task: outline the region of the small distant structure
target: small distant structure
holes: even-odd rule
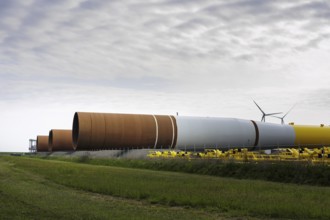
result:
[[[261,111],[262,115],[261,122],[266,122],[266,118],[267,116],[271,116],[276,117],[273,115],[282,114],[282,112],[272,113],[265,113],[257,103],[253,100],[253,101],[260,111]]]
[[[285,124],[284,121],[284,119],[291,111],[296,105],[297,104],[293,105],[289,111],[284,115],[281,117],[272,115],[271,117],[273,117],[277,118],[281,120],[281,123],[282,125]]]
[[[37,149],[36,148],[36,140],[34,139],[29,139],[29,152],[32,153],[36,153]]]

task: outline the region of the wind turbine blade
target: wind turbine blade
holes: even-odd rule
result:
[[[264,115],[269,116],[270,116],[278,114],[282,114],[284,112],[280,112],[276,113],[270,113]]]
[[[295,103],[290,109],[283,117],[284,118],[290,111],[291,113],[291,111],[296,105]]]
[[[271,117],[278,118],[278,119],[282,119],[282,117],[275,116],[271,115]]]
[[[253,100],[253,101],[262,113],[265,114],[264,112],[258,104]]]

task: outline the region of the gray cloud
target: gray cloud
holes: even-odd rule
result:
[[[318,89],[308,90],[304,92],[303,91],[301,95],[302,99],[301,102],[305,105],[312,107],[314,109],[325,109],[330,113],[328,110],[330,107],[330,89],[325,88],[322,88]]]
[[[320,2],[314,4],[301,1],[281,9],[285,1],[236,1],[215,3],[211,1],[154,1],[150,3],[140,3],[136,1],[123,2],[119,1],[110,4],[106,1],[82,1],[78,2],[54,1],[50,4],[46,1],[35,1],[33,5],[27,5],[20,22],[19,28],[15,31],[7,31],[6,36],[1,44],[2,52],[13,59],[22,61],[28,59],[34,62],[49,63],[54,66],[61,65],[61,70],[72,69],[72,66],[80,66],[80,70],[77,74],[83,77],[91,74],[92,69],[98,70],[100,65],[105,65],[105,70],[110,62],[113,71],[110,76],[101,70],[98,74],[112,78],[122,75],[152,75],[147,72],[153,70],[149,63],[170,63],[174,60],[184,62],[197,59],[235,59],[239,62],[254,61],[265,59],[287,53],[292,49],[305,50],[318,46],[325,38],[329,32],[325,29],[311,36],[301,37],[308,35],[308,31],[302,26],[291,24],[294,28],[289,25],[292,19],[296,22],[318,23],[318,16],[308,17],[299,16],[306,12],[313,15],[320,7],[324,13],[327,8]],[[63,65],[62,56],[70,65]],[[288,26],[280,24],[284,21],[290,22]],[[17,10],[21,10],[22,6],[15,5]]]
[[[60,111],[71,109],[127,111],[165,113],[177,111],[193,115],[217,115],[253,118],[259,118],[259,112],[255,110],[251,100],[256,99],[271,109],[275,108],[274,103],[284,103],[288,108],[297,100],[301,100],[305,109],[312,105],[319,106],[323,103],[328,103],[327,90],[330,80],[328,76],[329,66],[327,58],[330,54],[330,30],[329,26],[330,12],[329,2],[320,0],[311,1],[305,0],[290,1],[238,0],[229,1],[195,0],[126,0],[122,1],[90,0],[33,0],[27,1],[1,0],[0,5],[0,106],[3,112],[18,112],[23,106],[33,112],[36,105],[39,111],[44,110]],[[316,103],[311,103],[316,95],[314,91],[318,91],[322,94]],[[247,108],[246,113],[240,110]]]
[[[129,59],[135,65],[139,65],[141,55],[150,59],[190,59],[213,58],[236,58],[240,60],[248,54],[251,61],[255,58],[265,58],[265,51],[271,50],[275,56],[287,51],[291,48],[308,47],[308,43],[318,37],[296,38],[308,35],[308,29],[289,22],[312,23],[318,24],[320,20],[325,20],[325,16],[318,16],[327,14],[328,4],[320,2],[308,3],[298,0],[296,4],[284,8],[280,5],[286,1],[237,1],[214,3],[206,1],[162,1],[142,4],[134,1],[109,3],[105,1],[81,1],[75,4],[71,3],[65,4],[65,1],[55,1],[51,3],[44,1],[35,1],[33,5],[27,6],[20,21],[20,27],[15,31],[8,31],[5,38],[2,42],[2,48],[9,49],[12,55],[18,50],[16,58],[24,52],[33,57],[36,52],[53,54],[57,57],[62,54],[67,56],[80,50],[88,50],[92,53],[102,53],[118,63],[125,62]],[[271,34],[272,40],[268,40],[258,41],[266,34]],[[83,53],[78,56],[74,56],[78,62],[84,63]],[[314,41],[313,47],[317,46],[320,41]],[[323,34],[328,34],[330,30],[325,30]],[[288,22],[286,26],[280,22]],[[121,57],[125,57],[125,61],[121,61]],[[6,8],[15,8],[14,5]],[[82,9],[88,9],[87,13]]]
[[[79,8],[81,9],[92,10],[98,10],[105,9],[103,8],[110,4],[109,1],[99,0],[90,1],[92,0],[87,0],[85,1],[84,1],[79,4]],[[113,1],[111,1],[111,3],[116,2],[115,0]]]

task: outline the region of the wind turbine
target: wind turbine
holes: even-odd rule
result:
[[[275,116],[271,116],[279,119],[281,119],[281,124],[284,124],[284,118],[288,115],[289,111],[290,113],[291,111],[296,105],[297,104],[293,105],[287,113],[281,117]]]
[[[276,117],[272,115],[281,114],[282,114],[282,112],[274,113],[265,113],[257,103],[253,100],[253,101],[262,113],[261,123],[262,122],[267,122],[265,120],[266,116],[271,116]]]

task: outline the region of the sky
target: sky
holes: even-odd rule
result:
[[[286,112],[295,105],[291,112],[285,117],[285,123],[292,122],[296,124],[330,125],[330,0],[217,0],[79,0],[0,0],[0,151],[28,151],[29,139],[36,139],[36,135],[48,135],[49,129],[72,129],[73,114],[78,111],[91,112],[165,114],[210,117],[227,117],[260,120],[262,115],[252,100],[257,102],[265,112]],[[277,118],[266,118],[270,123],[281,123]]]

